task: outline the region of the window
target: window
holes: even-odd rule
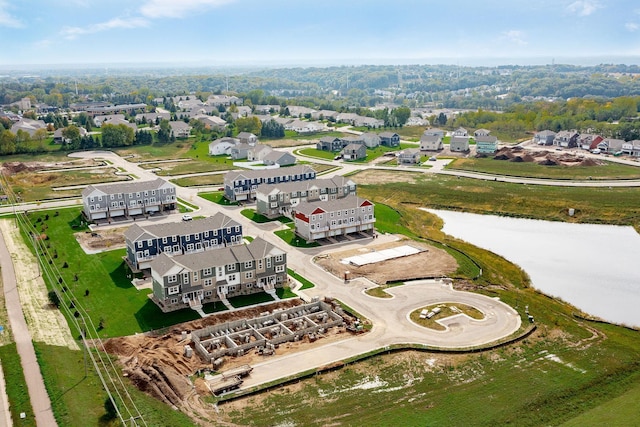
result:
[[[167,277],[167,282],[170,283],[176,283],[177,281],[177,276],[175,275],[171,275]]]
[[[227,265],[227,270],[230,271],[235,271],[236,269],[236,265],[234,264],[231,264]]]
[[[277,265],[275,268],[275,272],[277,273],[281,273],[285,271],[285,266],[283,265]]]
[[[174,295],[179,293],[179,286],[175,286],[167,288],[167,295]]]
[[[208,278],[203,280],[203,284],[205,287],[210,286],[211,286],[213,282],[212,283],[212,279]]]
[[[236,226],[235,228],[236,232],[240,232],[240,226]]]
[[[171,304],[175,304],[179,301],[178,300],[177,298],[173,298],[170,300]]]
[[[205,296],[210,296],[212,295],[212,291],[205,291]]]
[[[204,233],[204,237],[207,238],[209,237],[209,231],[205,231]]]
[[[245,279],[249,279],[253,278],[253,272],[251,271],[245,273]]]
[[[316,215],[312,215],[311,217],[311,221],[316,221]]]
[[[180,252],[180,248],[179,245],[174,245],[173,248],[173,252],[177,252],[178,253]]]
[[[280,254],[281,255],[276,255],[275,260],[275,262],[282,262],[284,259],[284,255]]]
[[[232,274],[227,277],[227,281],[232,281],[236,280],[236,275],[234,274]],[[231,290],[230,288],[227,289]]]
[[[208,267],[210,268],[204,268],[203,271],[203,276],[208,276],[212,275],[212,268]]]
[[[193,280],[194,282],[198,281],[198,277],[199,275],[197,271],[194,271],[193,274]]]
[[[168,246],[163,250],[167,253],[172,253],[172,247],[170,246]]]
[[[138,248],[142,248],[143,246],[143,242],[141,241],[140,241],[136,242],[137,249]]]
[[[252,268],[253,266],[253,261],[246,261],[248,262],[244,262],[244,268],[247,269]]]
[[[183,273],[182,276],[182,281],[184,284],[188,284],[189,282],[189,273]]]
[[[137,253],[136,251],[136,259],[140,259],[143,258],[143,253],[142,251],[138,251]]]
[[[271,258],[266,258],[266,268],[271,268],[272,260]]]
[[[149,246],[149,247],[153,245],[153,241],[150,239],[148,240],[147,241],[147,246]]]
[[[261,259],[257,261],[258,269],[262,269],[263,267],[263,260]]]
[[[168,241],[167,237],[163,237],[162,239],[162,243],[165,244],[167,244],[167,239]]]

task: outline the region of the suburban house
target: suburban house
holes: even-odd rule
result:
[[[361,116],[357,116],[355,120],[353,121],[353,125],[358,127],[379,128],[384,126],[384,120],[378,119],[371,117]]]
[[[580,147],[585,150],[592,150],[597,148],[597,145],[604,139],[600,135],[588,134],[580,134],[577,142]]]
[[[69,140],[64,141],[66,140],[65,139],[63,135],[63,131],[67,128],[59,128],[54,131],[53,138],[53,142],[57,144],[60,144],[64,142],[69,142]],[[83,127],[78,127],[79,133],[82,138],[88,134],[87,130]]]
[[[151,112],[149,113],[140,113],[136,114],[135,118],[136,122],[140,123],[144,121],[146,123],[150,124],[154,124],[158,121],[163,120],[170,120],[172,114],[168,112]]]
[[[410,148],[401,151],[398,155],[397,160],[398,164],[416,164],[420,163],[421,155],[419,148]]]
[[[622,153],[625,142],[624,140],[608,138],[600,142],[597,147],[601,152],[609,154],[615,154]]]
[[[221,105],[227,107],[233,104],[237,105],[242,104],[243,100],[241,98],[231,95],[210,95],[207,99],[206,103],[211,106],[217,106]]]
[[[197,115],[193,117],[193,118],[203,123],[206,129],[213,129],[222,130],[226,128],[227,122],[221,118],[217,116],[203,115]]]
[[[252,133],[248,132],[242,132],[238,133],[237,138],[241,143],[245,143],[253,146],[257,144],[258,143],[258,139],[256,135]]]
[[[313,121],[304,121],[296,119],[288,123],[284,126],[286,130],[291,130],[300,133],[312,133],[322,131],[326,129],[326,126],[322,123],[317,122]]]
[[[242,229],[240,224],[224,214],[218,212],[213,216],[191,221],[183,221],[179,223],[164,223],[140,226],[139,224],[134,224],[127,229],[124,234],[127,252],[126,260],[131,269],[135,272],[149,268],[149,263],[162,253],[172,256],[200,252],[242,243]]]
[[[301,202],[293,209],[295,229],[297,235],[309,242],[319,239],[364,232],[373,233],[375,221],[374,210],[374,204],[368,200],[360,198],[355,195],[350,195],[344,198],[326,201]]]
[[[102,121],[100,127],[101,127],[105,125],[115,125],[113,126],[123,125],[128,127],[135,131],[137,130],[137,125],[128,121],[124,119],[116,118],[109,118],[109,119]]]
[[[364,145],[368,148],[375,148],[379,146],[380,146],[380,137],[379,135],[375,133],[367,132],[368,133],[364,133],[360,136],[364,142]]]
[[[11,127],[11,132],[15,134],[20,130],[28,133],[32,138],[37,129],[46,129],[47,126],[45,122],[41,120],[36,120],[25,118],[21,118],[18,122],[14,123]]]
[[[294,165],[296,161],[296,157],[290,153],[276,150],[272,150],[272,151],[265,155],[262,160],[265,165],[269,166],[274,165],[285,166],[289,166]]]
[[[379,134],[380,140],[380,145],[390,147],[396,147],[400,145],[400,137],[397,133],[389,132],[383,132]]]
[[[248,244],[238,245],[202,252],[170,257],[163,252],[150,263],[153,290],[151,298],[164,313],[186,308],[201,309],[203,304],[219,301],[226,301],[229,297],[265,292],[275,294],[275,288],[281,288],[287,281],[287,257],[284,251],[258,237]]]
[[[214,156],[221,155],[225,154],[229,156],[231,148],[235,146],[239,142],[234,138],[228,137],[224,137],[215,140],[209,144],[209,155]]]
[[[189,138],[192,127],[188,124],[183,121],[170,121],[169,123],[171,131],[175,138]]]
[[[556,133],[550,130],[546,130],[538,132],[534,135],[533,142],[539,145],[543,145],[548,146],[553,145],[553,142],[556,136]]]
[[[454,131],[452,136],[463,137],[468,137],[468,132],[465,128],[461,127]]]
[[[572,148],[577,147],[579,134],[575,131],[559,131],[556,135],[553,141],[553,145],[566,148]]]
[[[343,144],[343,148],[350,144],[355,144],[364,145],[365,143],[364,138],[360,135],[354,135],[350,136],[342,137],[341,140]]]
[[[273,151],[272,147],[268,145],[262,144],[256,144],[249,149],[247,155],[247,161],[263,161],[265,156]]]
[[[289,115],[292,117],[304,117],[307,115],[311,116],[316,110],[307,107],[301,106],[289,105],[287,107],[289,111]]]
[[[428,136],[439,136],[440,138],[444,138],[445,134],[445,131],[441,129],[437,128],[432,128],[430,129],[426,129],[423,133],[423,135]]]
[[[324,151],[340,151],[343,147],[343,143],[341,139],[336,137],[329,137],[325,136],[320,138],[319,142],[316,145],[316,149]]]
[[[314,111],[311,115],[311,118],[315,120],[324,120],[335,121],[339,113],[337,111],[329,110],[322,110],[318,111]]]
[[[475,137],[476,147],[476,154],[494,154],[498,149],[498,141],[497,137],[489,135],[481,135]]]
[[[633,141],[629,141],[622,144],[622,153],[630,155],[636,157],[640,157],[640,140],[631,140]]]
[[[443,149],[443,137],[439,135],[426,134],[427,131],[421,135],[420,142],[420,149],[423,151],[439,151]]]
[[[345,161],[352,161],[364,159],[366,158],[366,148],[363,144],[351,143],[344,147],[341,152],[342,156]]]
[[[93,117],[93,121],[96,127],[101,127],[104,122],[116,120],[125,120],[125,118],[124,114],[111,114],[109,115],[100,115]]]
[[[452,136],[450,140],[450,151],[455,152],[469,152],[469,137],[463,136]]]
[[[329,179],[316,179],[299,182],[292,182],[277,184],[260,184],[256,190],[256,212],[270,218],[274,218],[282,215],[291,216],[291,210],[301,202],[322,201],[332,200],[345,197],[349,195],[354,195],[356,191],[356,184],[349,179],[341,176],[336,176]]]
[[[231,201],[238,201],[251,200],[255,199],[255,193],[258,186],[263,183],[272,184],[310,180],[316,178],[316,173],[314,169],[308,166],[295,166],[291,167],[262,170],[253,170],[231,171],[226,173],[224,179],[224,187],[225,197]]]
[[[176,191],[174,185],[160,178],[152,181],[140,181],[95,185],[89,185],[82,191],[83,207],[83,212],[86,218],[90,221],[105,219],[109,221],[113,218],[128,217],[176,209]]]
[[[474,131],[474,138],[485,136],[489,136],[491,131],[486,129],[480,128],[482,129],[476,129],[478,130]]]
[[[235,160],[247,159],[248,155],[248,150],[252,147],[248,144],[244,143],[240,143],[230,148],[229,152],[232,159]]]

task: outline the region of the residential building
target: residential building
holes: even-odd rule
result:
[[[344,147],[341,152],[342,156],[345,161],[352,161],[364,159],[366,158],[366,147],[362,144],[351,143]]]
[[[238,144],[239,142],[237,139],[229,137],[224,137],[212,141],[209,145],[209,155],[214,156],[221,155],[225,154],[229,156],[231,148]]]
[[[498,147],[498,141],[497,137],[489,135],[480,135],[475,137],[476,147],[476,154],[493,154],[497,151]]]
[[[153,291],[150,297],[164,313],[190,307],[198,310],[203,304],[226,300],[231,297],[262,292],[275,293],[276,288],[281,288],[287,281],[287,257],[284,251],[258,237],[248,244],[238,245],[209,251],[169,257],[166,253],[162,253],[150,263]]]
[[[463,137],[468,137],[468,132],[465,128],[461,127],[454,131],[452,136]]]
[[[579,147],[585,150],[592,150],[597,148],[597,146],[604,138],[599,135],[589,134],[581,134],[578,138],[577,143]]]
[[[316,178],[316,173],[314,169],[308,166],[295,166],[291,167],[262,170],[253,170],[231,171],[226,173],[224,179],[224,190],[226,198],[231,201],[242,201],[255,199],[255,193],[258,186],[263,183],[272,184],[310,180]]]
[[[566,148],[572,148],[577,147],[579,134],[575,131],[559,131],[556,135],[553,141],[553,145]]]
[[[450,152],[469,152],[469,137],[463,136],[452,136],[450,140]]]
[[[534,135],[533,142],[539,145],[551,146],[556,136],[556,133],[550,130],[543,130],[545,131],[538,132]]]
[[[152,181],[139,181],[94,185],[89,185],[82,191],[83,207],[83,212],[88,221],[103,220],[109,221],[114,218],[129,217],[176,209],[176,190],[174,185],[160,178]]]
[[[223,119],[217,116],[213,115],[214,116],[208,115],[197,115],[192,117],[204,124],[206,129],[213,129],[222,130],[226,128],[227,122]]]
[[[349,179],[341,176],[336,176],[329,179],[316,179],[276,184],[260,184],[256,190],[256,211],[261,214],[270,218],[274,218],[282,215],[291,216],[291,210],[301,202],[324,201],[333,200],[356,194],[356,183]]]
[[[635,157],[640,157],[640,140],[631,140],[633,141],[629,141],[622,144],[622,152],[625,154]]]
[[[597,147],[602,153],[613,154],[623,153],[623,146],[625,143],[625,141],[620,139],[607,138],[600,142]]]
[[[316,149],[324,151],[340,151],[343,147],[343,143],[341,139],[336,137],[330,137],[326,136],[320,138],[319,142],[316,145]]]
[[[253,146],[257,144],[258,143],[258,139],[256,135],[252,133],[248,132],[240,132],[237,136],[237,138],[241,143],[245,143],[250,145]]]
[[[242,229],[240,224],[222,213],[217,213],[213,216],[191,221],[183,221],[179,223],[165,223],[145,225],[134,224],[127,229],[124,234],[127,252],[126,261],[134,272],[149,268],[150,262],[162,253],[173,256],[210,250],[242,243]]]
[[[93,121],[96,127],[101,127],[104,122],[116,120],[125,120],[125,118],[124,114],[110,114],[108,115],[100,115],[93,117]]]
[[[170,121],[169,124],[172,132],[175,138],[189,138],[192,128],[189,124],[184,122],[185,121]]]
[[[294,215],[295,233],[307,241],[314,241],[319,239],[365,232],[373,233],[375,221],[374,210],[374,204],[368,200],[360,198],[353,194],[344,198],[326,201],[302,202],[293,209]]]
[[[424,132],[420,139],[420,149],[423,151],[439,151],[443,149],[443,136],[435,134],[427,134],[426,131]]]
[[[134,132],[137,131],[137,125],[128,121],[124,119],[116,118],[109,118],[109,119],[102,121],[100,127],[102,127],[105,125],[111,125],[116,126],[123,125],[128,127],[132,129]]]
[[[364,145],[368,148],[375,148],[379,146],[380,146],[380,137],[378,134],[370,132],[362,133],[361,137],[364,141]]]
[[[474,131],[474,138],[481,137],[485,136],[483,137],[489,136],[491,131],[486,129],[480,128],[482,129],[476,129],[478,130]]]
[[[247,159],[248,155],[248,150],[252,147],[248,144],[244,143],[240,143],[230,148],[229,152],[232,159],[235,160]]]
[[[263,161],[264,157],[268,154],[273,151],[272,147],[268,145],[262,144],[256,144],[248,150],[247,157],[247,161]]]
[[[53,138],[53,142],[57,144],[61,144],[65,142],[67,143],[71,141],[69,140],[64,138],[63,134],[63,130],[67,128],[59,128],[54,131]],[[87,130],[83,127],[78,127],[79,133],[82,138],[88,134]]]
[[[441,129],[437,128],[432,128],[430,129],[426,129],[423,133],[423,135],[430,136],[439,136],[440,138],[444,138],[445,134],[445,131]]]
[[[353,135],[349,136],[346,136],[341,138],[342,143],[344,148],[345,147],[350,144],[355,144],[364,145],[365,143],[364,138],[360,135]]]
[[[285,166],[289,166],[294,165],[296,161],[296,157],[290,153],[276,150],[272,150],[264,156],[262,160],[265,165],[269,166],[274,165]]]
[[[399,153],[397,158],[398,164],[416,164],[420,163],[421,155],[419,148],[412,148],[403,150]]]
[[[19,130],[26,132],[32,137],[38,129],[46,129],[47,126],[45,122],[41,120],[36,120],[25,118],[21,118],[18,122],[14,123],[11,127],[11,132],[16,135]]]
[[[396,147],[400,145],[400,137],[397,133],[389,132],[383,132],[379,134],[380,140],[380,144],[383,146],[392,147]]]

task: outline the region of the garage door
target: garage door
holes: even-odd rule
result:
[[[134,208],[129,210],[129,215],[139,215],[143,213],[142,210],[142,208]]]
[[[93,213],[91,216],[93,220],[98,219],[102,219],[106,218],[106,212],[102,212],[98,213]]]
[[[125,214],[125,213],[124,209],[120,209],[118,210],[114,210],[110,211],[110,216],[113,217],[124,216]]]
[[[158,212],[159,210],[159,206],[150,206],[146,208],[146,211],[149,212]]]

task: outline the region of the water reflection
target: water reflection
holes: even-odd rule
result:
[[[494,252],[521,266],[530,276],[534,287],[549,295],[559,297],[586,312],[612,322],[640,326],[640,235],[631,227],[554,222],[483,215],[428,209],[445,220],[444,232]]]

